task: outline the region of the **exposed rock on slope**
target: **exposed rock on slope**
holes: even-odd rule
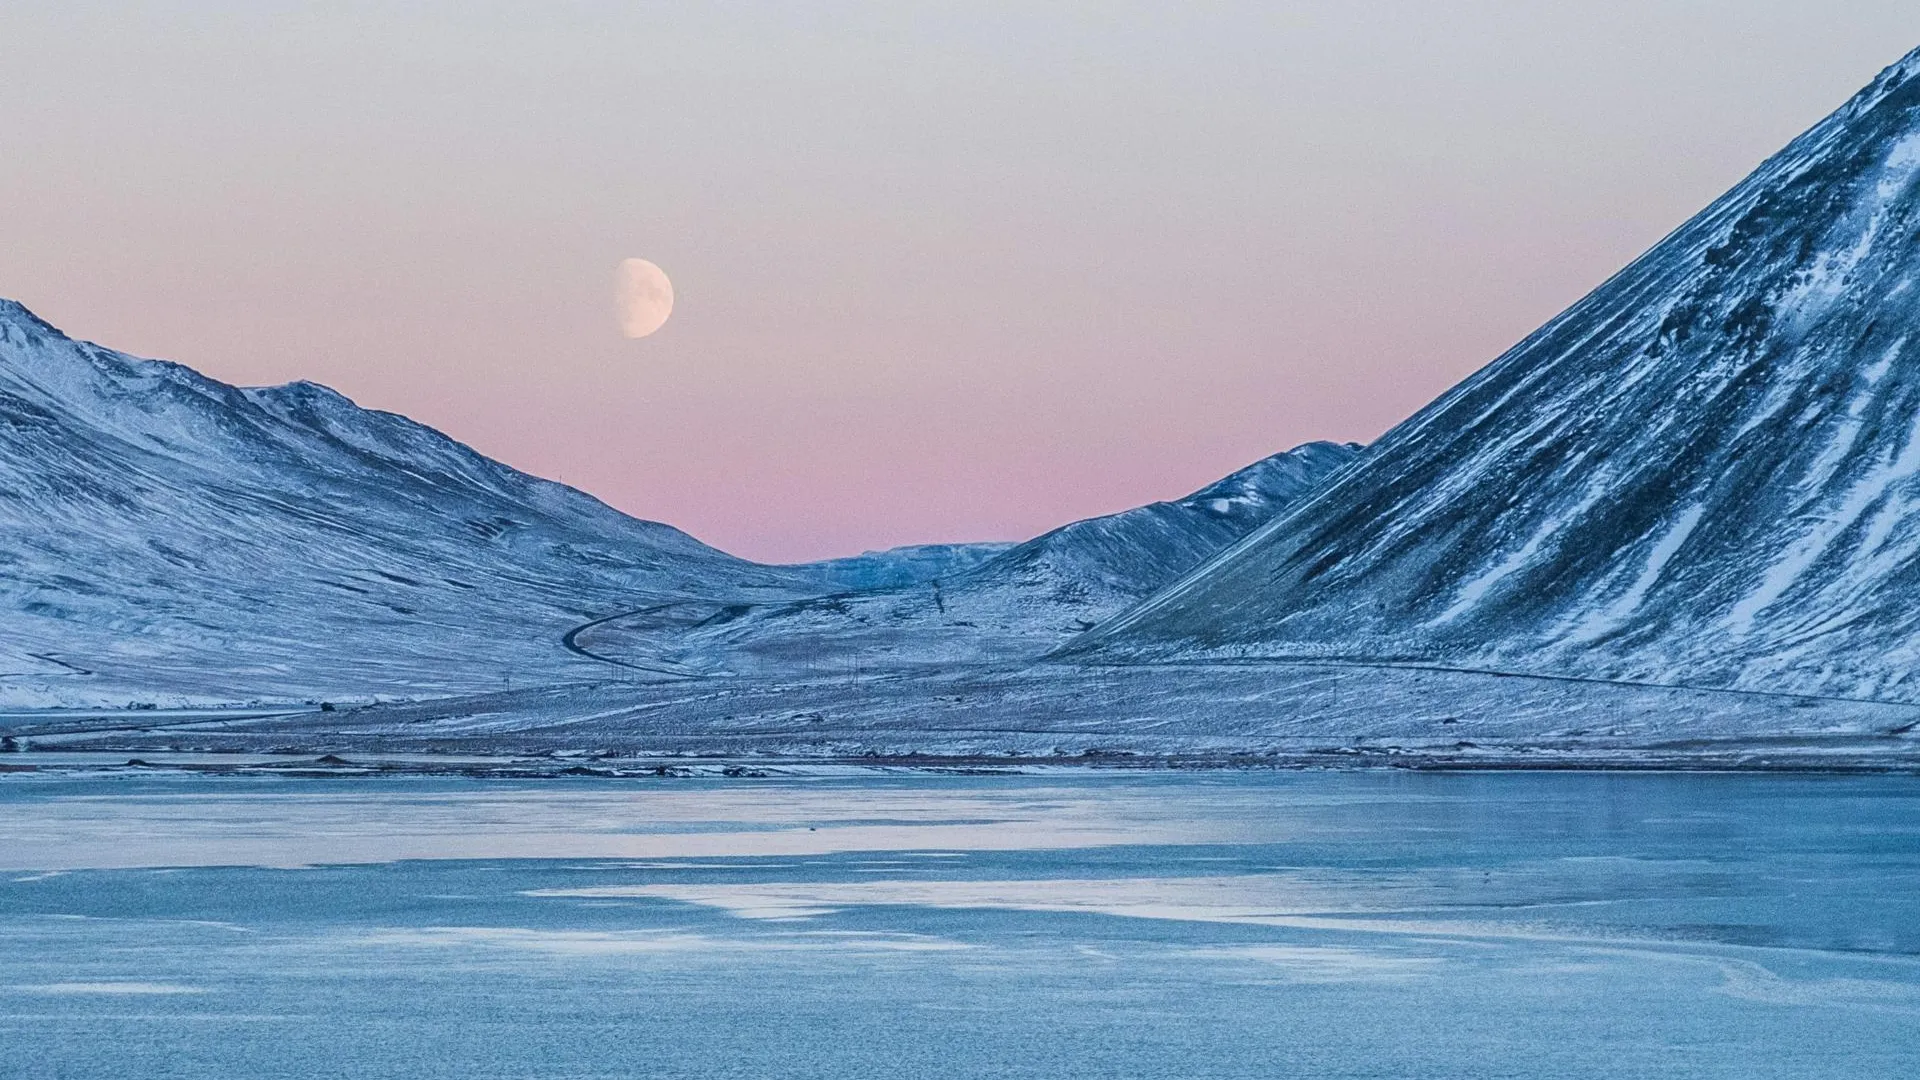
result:
[[[1920,52],[1914,53],[1593,294],[1387,435],[1320,495],[1268,524],[1237,548],[1076,645],[1072,654],[1118,659],[1338,656],[1725,687],[1920,701],[1920,373]]]

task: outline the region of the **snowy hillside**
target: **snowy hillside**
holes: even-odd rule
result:
[[[305,382],[264,389],[233,388],[176,365],[130,357],[69,339],[16,303],[0,300],[0,705],[418,694],[575,677],[602,669],[560,648],[561,634],[587,618],[647,597],[765,600],[820,592],[820,581],[804,569],[767,568],[728,557],[669,527],[628,517],[577,491],[516,472],[406,418],[359,408],[331,390]]]
[[[821,577],[833,586],[833,591],[861,591],[910,587],[965,572],[1003,553],[1015,545],[1009,542],[978,542],[911,545],[807,564],[800,567]]]
[[[404,417],[363,409],[310,382],[255,390],[230,387],[175,364],[138,359],[70,339],[17,304],[0,300],[0,708],[426,696],[648,672],[686,674],[792,666],[1028,659],[1133,602],[1239,537],[1353,455],[1356,448],[1317,443],[1260,463],[1185,499],[1073,524],[1024,544],[925,545],[800,566],[764,566],[729,557],[666,525],[632,519],[577,491],[517,472]]]
[[[1920,293],[1920,52],[1914,53],[1593,294],[1390,433],[1316,498],[1269,523],[1237,548],[1075,646],[1073,654],[1128,659],[1332,656],[1831,695],[1920,700]]]
[[[1319,441],[1267,458],[1180,500],[1153,504],[1067,525],[1012,548],[968,570],[901,588],[755,606],[690,604],[660,607],[603,626],[582,641],[597,653],[653,663],[663,660],[693,671],[855,673],[899,666],[1027,661],[1126,608],[1243,536],[1355,458],[1360,447]]]
[[[1248,534],[1359,454],[1359,445],[1315,442],[1264,459],[1181,499],[1151,504],[1116,514],[1067,525],[1018,546],[952,586],[955,593],[1004,592],[1035,596],[1077,611],[1074,618],[1096,623],[1151,593]]]

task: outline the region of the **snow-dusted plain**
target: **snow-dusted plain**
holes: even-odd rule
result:
[[[731,775],[846,765],[1023,769],[1047,765],[1154,768],[1170,766],[1485,768],[1675,768],[1875,770],[1920,768],[1920,706],[1331,663],[1258,663],[1241,665],[952,666],[808,679],[745,676],[672,679],[655,676],[404,703],[220,715],[20,714],[0,719],[0,729],[44,752],[15,758],[82,768],[104,764],[211,771]]]
[[[246,390],[69,339],[15,304],[0,303],[0,706],[5,745],[53,754],[121,754],[179,767],[462,768],[620,772],[870,765],[1203,764],[1914,769],[1920,752],[1920,230],[1920,52],[1914,53],[1652,251],[1510,352],[1367,449],[1319,442],[1277,455],[1184,498],[1069,525],[1023,544],[929,545],[793,567],[751,564],[480,456],[436,432],[309,384]]]

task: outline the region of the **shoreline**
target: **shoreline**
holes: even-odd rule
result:
[[[1285,772],[1555,773],[1638,774],[1920,775],[1920,754],[1796,755],[1729,749],[1718,755],[1620,751],[1605,755],[1532,748],[1492,748],[1473,756],[1391,748],[1293,753],[1170,754],[1104,753],[1015,757],[969,754],[749,755],[476,753],[471,751],[381,751],[340,746],[272,751],[207,749],[172,751],[135,747],[98,747],[0,754],[0,776],[220,777],[225,776],[343,779],[394,777],[445,777],[512,780],[757,779],[783,777],[870,776],[1001,776]]]

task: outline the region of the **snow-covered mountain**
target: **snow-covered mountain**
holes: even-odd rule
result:
[[[1156,590],[1248,534],[1359,454],[1359,445],[1317,441],[1265,458],[1183,498],[1069,524],[1020,545],[951,584],[950,593],[1006,593],[1058,605],[1076,621],[1098,622]]]
[[[1067,526],[1025,544],[933,544],[797,566],[763,566],[723,554],[666,525],[633,519],[578,491],[515,471],[405,417],[365,409],[311,382],[252,389],[232,387],[175,364],[136,358],[70,339],[14,302],[0,300],[0,706],[97,705],[420,696],[605,676],[611,669],[594,657],[618,654],[632,667],[665,672],[727,671],[741,657],[773,663],[872,648],[870,663],[1034,655],[1140,598],[1249,530],[1353,454],[1356,448],[1317,443],[1265,461],[1187,498]],[[569,639],[582,625],[626,610],[638,614]]]
[[[1075,645],[1068,654],[1120,659],[1330,656],[1827,695],[1920,700],[1920,254],[1920,51],[1915,52],[1594,293],[1388,434],[1317,496],[1269,523],[1229,552]]]
[[[992,591],[1010,591],[1076,611],[1074,621],[1112,613],[1152,592],[1243,536],[1359,452],[1359,445],[1317,441],[1265,458],[1183,498],[1071,523],[1022,543],[975,543],[914,545],[802,565],[848,591],[895,590],[942,581],[949,596]]]
[[[517,472],[404,417],[359,408],[337,393],[307,382],[254,390],[231,387],[178,365],[132,357],[68,338],[14,302],[0,300],[0,702],[17,704],[406,695],[574,677],[604,669],[559,647],[562,634],[587,618],[652,597],[756,601],[813,594],[827,587],[807,569],[764,567],[725,555],[668,526],[633,519],[575,490]]]
[[[835,587],[834,591],[860,591],[903,588],[963,573],[1005,552],[1016,545],[1010,542],[976,542],[909,545],[805,564],[799,566],[818,575]]]
[[[1152,504],[1063,526],[960,571],[903,587],[762,605],[683,605],[655,610],[596,629],[589,647],[606,655],[669,662],[691,670],[775,673],[786,671],[871,671],[889,667],[1024,661],[1034,658],[1143,598],[1253,530],[1357,456],[1358,445],[1317,442],[1269,457],[1179,500]]]

